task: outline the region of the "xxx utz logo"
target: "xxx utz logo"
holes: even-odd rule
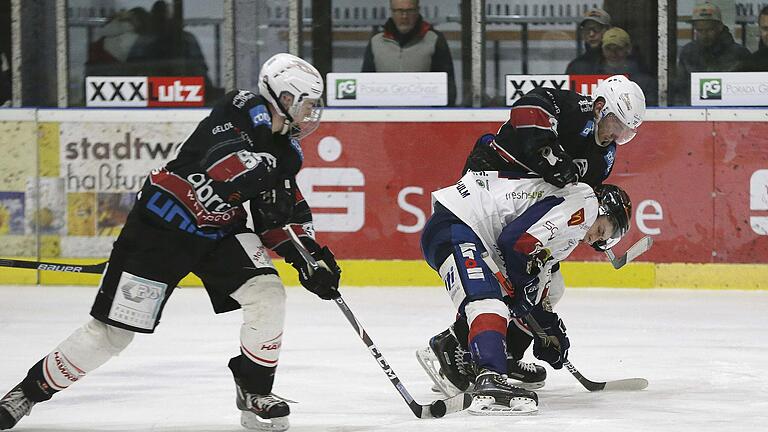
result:
[[[721,79],[712,78],[710,79],[700,79],[699,87],[700,89],[700,99],[715,100],[722,100],[722,84]]]
[[[356,89],[357,91],[356,79],[336,79],[336,99],[356,99]]]

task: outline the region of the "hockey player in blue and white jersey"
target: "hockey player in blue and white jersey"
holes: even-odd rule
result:
[[[542,346],[538,340],[534,340],[534,356],[559,369],[567,358],[569,343],[562,321],[550,308],[562,294],[563,284],[558,271],[559,264],[581,243],[589,244],[619,238],[628,231],[632,204],[626,192],[614,185],[602,185],[595,189],[584,183],[569,184],[559,188],[536,176],[494,171],[482,172],[469,171],[453,186],[433,192],[434,212],[426,224],[421,239],[423,255],[428,264],[439,273],[458,312],[458,320],[469,324],[464,344],[444,347],[444,340],[457,341],[455,334],[441,338],[442,333],[430,341],[431,350],[417,351],[419,361],[441,390],[447,393],[470,390],[476,399],[469,411],[476,414],[525,414],[537,411],[538,397],[533,391],[512,385],[507,379],[509,361],[506,346],[507,327],[510,321],[532,314],[548,334],[558,339],[560,348]],[[499,284],[482,257],[486,253],[505,274],[513,287],[509,289]]]
[[[227,362],[236,383],[236,406],[241,412],[241,424],[247,428],[282,432],[289,428],[287,402],[271,393],[282,344],[286,299],[285,290],[267,250],[271,249],[296,268],[301,284],[324,300],[337,299],[340,270],[331,251],[314,240],[311,211],[296,187],[295,177],[301,167],[303,156],[299,140],[318,127],[324,83],[321,75],[310,63],[284,52],[267,59],[259,74],[259,92],[243,90],[229,92],[181,145],[174,159],[149,175],[114,246],[91,311],[91,319],[30,368],[25,378],[0,400],[0,429],[10,429],[37,404],[48,400],[123,351],[131,343],[135,333],[153,333],[178,282],[190,272],[200,277],[216,314],[242,308],[243,317],[237,354]],[[287,225],[295,232],[321,267],[313,269],[282,228]],[[246,226],[246,205],[250,205],[254,229]],[[189,392],[178,385],[180,395]]]
[[[639,86],[621,74],[602,81],[591,95],[582,95],[574,91],[543,88],[534,89],[515,102],[511,109],[509,118],[495,134],[485,134],[478,139],[466,160],[462,175],[468,171],[515,171],[539,174],[547,182],[559,187],[578,181],[597,188],[609,177],[617,157],[618,147],[633,139],[645,117],[645,97]],[[508,374],[527,388],[534,389],[544,385],[546,371],[542,366],[521,361],[532,340],[531,336],[513,319],[507,333],[507,347],[510,358]],[[455,345],[454,333],[463,341],[469,331],[465,322],[459,321],[452,328],[437,335],[432,342],[434,349],[439,345],[449,347]],[[617,240],[597,242],[592,245],[595,250],[602,251],[612,247]],[[556,267],[551,277],[562,282],[562,276]]]

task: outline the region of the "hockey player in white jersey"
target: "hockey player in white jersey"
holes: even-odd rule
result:
[[[507,325],[532,313],[548,335],[558,338],[560,348],[544,346],[534,339],[534,355],[559,370],[567,358],[569,343],[562,320],[550,309],[563,293],[563,282],[558,270],[559,265],[581,242],[589,244],[619,238],[628,231],[631,212],[631,202],[625,191],[615,185],[601,185],[595,189],[584,183],[569,184],[560,189],[539,177],[507,172],[467,172],[455,185],[433,192],[434,213],[425,225],[421,240],[422,252],[428,264],[439,273],[458,312],[458,320],[468,322],[468,332],[455,347],[433,346],[437,336],[429,343],[433,349],[416,352],[419,361],[443,392],[471,391],[475,398],[470,413],[498,415],[528,414],[538,410],[538,397],[533,391],[512,385],[507,376],[509,367],[506,346]],[[495,262],[511,283],[512,289],[501,286],[483,260],[484,253]],[[457,341],[455,334],[442,339]]]

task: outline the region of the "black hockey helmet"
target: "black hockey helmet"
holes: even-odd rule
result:
[[[607,241],[597,242],[593,245],[595,249],[600,251],[605,250],[615,245],[622,236],[629,230],[632,212],[632,203],[627,193],[618,186],[609,184],[601,184],[594,188],[599,204],[598,215],[603,215],[608,216],[614,227],[614,232],[610,235],[611,240]]]

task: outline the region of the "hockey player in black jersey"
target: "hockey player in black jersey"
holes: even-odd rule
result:
[[[559,187],[579,181],[595,186],[601,183],[611,172],[616,155],[618,145],[626,144],[634,137],[645,116],[645,97],[639,86],[622,75],[615,75],[601,82],[592,96],[584,96],[574,91],[543,88],[534,89],[513,104],[508,121],[504,123],[495,135],[487,134],[478,139],[466,161],[464,171],[514,171],[533,172],[540,175],[548,182]]]
[[[165,305],[180,280],[190,272],[201,278],[216,313],[243,309],[239,353],[228,362],[236,384],[236,405],[242,411],[241,424],[247,428],[281,431],[288,429],[288,404],[271,393],[278,363],[285,313],[285,290],[266,248],[273,250],[296,268],[303,286],[323,299],[336,299],[341,271],[330,250],[314,241],[311,212],[296,186],[295,177],[302,164],[303,156],[299,140],[318,127],[324,81],[316,69],[304,60],[288,54],[277,54],[266,61],[260,73],[258,94],[244,90],[229,92],[181,145],[174,160],[149,175],[114,246],[91,311],[92,318],[28,370],[27,376],[0,401],[0,429],[11,429],[37,403],[48,400],[125,349],[136,333],[154,333]],[[321,267],[313,272],[281,228],[289,224]],[[250,205],[254,229],[246,228],[246,205]]]
[[[618,145],[626,144],[634,137],[645,116],[645,97],[639,86],[621,74],[605,79],[596,89],[592,96],[585,96],[573,91],[544,88],[533,89],[512,105],[509,120],[502,125],[496,135],[486,134],[478,139],[466,161],[462,175],[468,171],[514,171],[527,174],[534,173],[543,177],[547,182],[559,187],[576,182],[586,183],[594,188],[599,187],[612,171]],[[459,317],[452,326],[431,339],[429,344],[431,352],[419,351],[423,355],[439,360],[442,389],[449,396],[468,389],[475,378],[467,344],[469,330],[466,320]],[[521,360],[533,340],[528,329],[520,320],[510,320],[506,336],[506,343],[508,358],[508,377],[524,388],[533,389],[543,387],[547,371],[541,366]],[[558,264],[552,269],[552,281],[546,302],[550,308],[560,300],[564,290],[564,281]],[[605,250],[618,240],[614,239],[607,241],[598,241],[591,246],[597,250]]]

